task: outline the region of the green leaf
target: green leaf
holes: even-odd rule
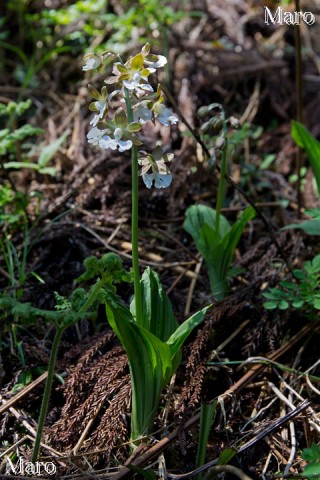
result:
[[[236,247],[243,231],[248,221],[254,217],[255,213],[251,207],[245,210],[240,218],[239,218],[231,228],[225,217],[221,215],[220,222],[219,233],[216,229],[216,211],[209,207],[202,205],[196,205],[188,208],[184,225],[185,230],[192,236],[198,250],[204,258],[208,269],[212,293],[216,300],[223,299],[227,291],[227,278]]]
[[[217,464],[218,465],[227,465],[236,454],[237,453],[234,449],[230,448],[225,448],[227,449],[223,450],[219,457]]]
[[[57,174],[57,169],[54,167],[40,167],[38,171],[40,172],[38,173],[45,175],[49,175],[53,177]]]
[[[292,305],[293,307],[298,309],[303,307],[304,303],[304,301],[302,300],[296,300],[292,302]]]
[[[176,354],[183,344],[193,329],[200,324],[203,320],[208,310],[213,305],[209,305],[194,314],[182,323],[177,329],[170,337],[167,342],[170,347],[172,356],[176,355]]]
[[[264,292],[263,291],[262,296],[270,300],[274,300],[275,299],[275,295],[269,291],[268,292]]]
[[[14,169],[29,168],[35,170],[39,170],[39,165],[34,163],[29,162],[11,161],[12,162],[7,162],[3,165],[5,169],[14,168]]]
[[[283,298],[284,294],[284,293],[281,289],[277,288],[270,288],[270,290],[269,290],[273,296],[274,299],[278,299],[279,300]]]
[[[147,480],[156,480],[157,478],[156,474],[151,470],[147,470],[145,469],[139,468],[132,464],[129,464],[125,466],[134,473],[137,474],[136,478],[143,478]]]
[[[313,305],[316,310],[320,310],[320,300],[315,300],[313,304]]]
[[[297,285],[291,282],[287,281],[281,281],[280,284],[281,286],[286,288],[290,290],[295,290],[297,289]]]
[[[294,277],[298,279],[299,280],[303,280],[301,281],[305,280],[305,276],[306,277],[304,272],[303,271],[299,269],[295,269],[293,272]]]
[[[304,221],[298,224],[291,224],[284,227],[280,230],[299,229],[303,230],[306,234],[311,235],[315,235],[319,236],[320,234],[320,217],[319,219],[318,217],[313,219]]]
[[[53,142],[46,146],[42,148],[41,152],[38,159],[38,165],[42,167],[45,167],[48,163],[54,156],[57,152],[62,144],[69,135],[69,131],[66,131],[62,136]]]
[[[108,321],[120,340],[128,356],[132,383],[132,407],[131,430],[131,439],[135,440],[143,434],[150,432],[159,402],[160,396],[162,390],[169,380],[173,372],[173,368],[170,349],[168,345],[160,340],[154,335],[141,326],[134,322],[129,310],[120,304],[116,297],[110,294],[109,299],[106,304],[106,310]]]
[[[227,283],[227,278],[232,261],[234,256],[235,250],[246,225],[255,215],[254,208],[250,207],[244,211],[241,216],[234,224],[231,228],[221,239],[219,243],[215,245],[211,251],[212,253],[212,257],[210,260],[209,275],[212,291],[214,296],[217,300],[224,298],[228,288]]]
[[[203,320],[207,307],[193,315],[175,330],[167,342],[162,341],[144,327],[135,322],[129,310],[121,304],[117,296],[111,292],[107,292],[106,300],[106,310],[108,321],[121,342],[128,356],[132,385],[132,406],[131,429],[131,439],[135,440],[152,429],[154,419],[160,399],[161,392],[178,366],[181,358],[181,346],[194,327]],[[155,288],[159,285],[157,275],[148,268],[143,277],[142,285],[151,302],[146,301],[144,305],[145,310],[144,323],[155,331],[159,331],[155,324],[157,320],[156,304],[160,307],[162,321],[167,321],[164,313],[168,307],[170,313],[171,305],[167,303],[166,296],[155,294]],[[163,325],[160,329],[160,334],[166,337],[167,326]],[[175,323],[175,319],[171,318],[171,329]],[[150,320],[150,314],[156,317]]]
[[[278,302],[274,301],[268,301],[270,302],[265,302],[263,305],[265,309],[272,310],[277,308],[278,306]]]
[[[201,405],[200,422],[200,426],[198,444],[196,462],[196,468],[201,467],[205,462],[206,453],[207,449],[207,444],[210,432],[216,411],[217,402],[216,400],[213,402],[208,404],[203,402]],[[202,474],[197,475],[196,480],[201,480]]]
[[[309,209],[305,210],[305,214],[314,218],[319,217],[320,217],[320,208],[311,208],[313,209]]]
[[[313,464],[308,464],[304,469],[302,475],[306,478],[313,478],[311,479],[319,480],[320,478],[320,463],[311,463]]]
[[[301,455],[304,460],[310,463],[319,462],[320,462],[320,446],[314,443],[313,443],[310,448],[307,448],[303,449],[302,455]]]
[[[289,303],[285,300],[281,300],[278,305],[278,307],[280,310],[284,310],[288,309],[289,305]]]
[[[204,252],[206,250],[201,242],[200,237],[200,231],[203,225],[207,225],[214,230],[216,229],[216,211],[210,207],[203,205],[193,205],[187,209],[186,214],[186,218],[184,224],[184,228],[193,238],[200,253],[204,256],[203,250]],[[230,229],[229,223],[225,217],[221,215],[220,222],[220,228],[219,237],[224,236]]]
[[[300,123],[296,121],[291,121],[291,134],[294,140],[298,146],[304,149],[307,153],[313,172],[317,185],[319,195],[320,193],[320,142],[316,140],[314,136]]]
[[[320,271],[320,255],[318,255],[313,258],[311,264],[312,262],[312,268],[314,273],[316,273]]]
[[[163,288],[160,280],[158,274],[148,267],[144,272],[141,279],[142,313],[142,322],[141,326],[145,328],[152,333],[158,338],[163,341],[167,341],[170,336],[175,332],[179,325],[175,317],[170,300]],[[134,318],[135,316],[135,303],[133,299],[130,306],[130,310]]]

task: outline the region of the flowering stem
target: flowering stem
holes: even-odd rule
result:
[[[223,148],[222,155],[222,159],[220,175],[218,190],[217,198],[216,211],[216,229],[219,234],[220,222],[220,218],[221,210],[223,202],[225,190],[225,183],[226,183],[225,179],[227,163],[227,145]]]
[[[225,144],[222,151],[222,155],[220,175],[219,183],[218,188],[216,208],[216,230],[220,236],[220,222],[221,210],[223,203],[225,192],[226,179],[227,167],[227,142],[225,118],[223,118],[224,132]]]
[[[132,248],[132,263],[134,278],[134,290],[135,294],[134,299],[135,303],[136,321],[139,325],[142,325],[142,301],[140,281],[139,263],[138,244],[138,171],[138,153],[136,145],[133,144],[131,151],[132,175],[132,221],[131,226]],[[133,114],[132,107],[128,90],[124,87],[125,94],[125,98],[127,109],[128,123],[133,122]]]

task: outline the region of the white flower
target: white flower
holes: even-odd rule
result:
[[[111,148],[109,149],[115,150],[118,148],[119,152],[122,152],[131,148],[133,142],[130,140],[121,140],[124,133],[122,129],[120,128],[116,128],[114,132],[114,138],[112,138],[108,135],[104,135],[100,140],[99,143],[99,147],[102,149],[106,149]]]
[[[139,87],[140,83],[142,77],[140,72],[136,72],[127,80],[123,80],[123,84],[127,89],[132,90]]]
[[[167,60],[165,56],[159,55],[149,55],[145,57],[144,62],[147,65],[153,68],[160,68],[167,64]]]
[[[90,129],[87,135],[88,144],[89,143],[90,143],[94,145],[99,145],[99,143],[101,139],[105,134],[108,131],[106,130],[101,130],[97,127],[95,126],[91,129]]]
[[[85,56],[86,63],[82,68],[83,71],[87,71],[97,69],[102,63],[102,58],[97,55],[93,53],[90,53]]]
[[[143,180],[147,188],[151,188],[154,181],[154,186],[157,188],[165,188],[170,186],[172,179],[172,175],[169,173],[165,174],[161,174],[155,172],[151,174],[144,174],[143,176]]]
[[[91,125],[94,127],[104,118],[107,110],[107,101],[106,99],[102,99],[94,102],[92,102],[95,107],[96,111],[100,112],[94,116],[90,122],[90,126]]]
[[[134,120],[135,122],[139,122],[142,124],[146,122],[147,121],[151,121],[152,119],[152,110],[151,110],[147,107],[145,103],[141,102],[136,105],[133,109],[133,114]]]
[[[166,126],[168,126],[171,124],[175,124],[178,122],[178,118],[174,115],[171,109],[167,107],[163,104],[157,102],[154,106],[153,110],[156,118],[157,118],[159,122]]]
[[[172,154],[164,154],[163,150],[159,147],[155,147],[157,148],[150,154],[144,151],[140,151],[139,163],[142,167],[140,173],[147,188],[151,188],[153,184],[157,188],[165,188],[170,186],[172,179],[172,175],[164,162],[171,161],[174,155]],[[148,173],[151,168],[152,173]]]

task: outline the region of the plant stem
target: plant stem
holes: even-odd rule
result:
[[[302,69],[301,46],[301,32],[299,23],[294,27],[295,35],[295,53],[296,75],[295,82],[296,80],[296,92],[297,114],[297,120],[301,123],[303,123],[303,108],[302,75]],[[302,181],[301,176],[301,169],[303,165],[303,158],[302,149],[298,147],[296,158],[296,167],[298,180],[297,183],[298,212],[299,217],[301,217],[302,201],[302,191],[301,185]],[[300,10],[300,0],[295,0],[295,7],[297,12],[301,11]]]
[[[220,237],[220,220],[221,210],[223,203],[225,192],[226,179],[227,163],[227,142],[223,149],[222,153],[222,157],[220,175],[219,183],[218,188],[216,208],[216,230],[219,234]]]
[[[132,263],[134,279],[134,289],[135,297],[134,295],[136,318],[136,322],[140,325],[142,325],[142,300],[140,280],[139,262],[138,243],[138,180],[139,176],[138,171],[138,153],[136,145],[133,144],[131,149],[132,177],[132,219],[131,224],[132,258]],[[133,111],[128,90],[125,87],[125,98],[127,109],[128,123],[133,122]]]
[[[36,436],[32,456],[32,463],[37,462],[39,454],[40,447],[44,425],[46,417],[49,401],[54,373],[57,353],[61,337],[65,327],[58,327],[56,331],[51,350],[48,369],[48,373],[43,396],[42,401]]]
[[[51,391],[58,349],[62,334],[72,324],[69,322],[64,320],[63,324],[56,327],[56,331],[51,350],[49,362],[48,371],[40,412],[37,431],[35,441],[32,457],[32,463],[35,463],[38,459],[42,435],[47,412]],[[79,314],[88,310],[92,303],[96,298],[103,285],[104,281],[103,278],[97,281],[83,306],[79,310]]]

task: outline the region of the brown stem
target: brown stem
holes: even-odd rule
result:
[[[296,89],[296,107],[297,121],[303,124],[303,106],[302,83],[302,69],[301,46],[301,31],[299,21],[294,27],[295,37],[295,57],[296,73],[295,77]],[[298,215],[301,216],[301,210],[303,206],[301,187],[302,180],[301,175],[301,169],[303,165],[303,158],[302,149],[298,147],[296,155],[297,184]],[[300,10],[300,0],[295,0],[295,9],[298,13]]]

